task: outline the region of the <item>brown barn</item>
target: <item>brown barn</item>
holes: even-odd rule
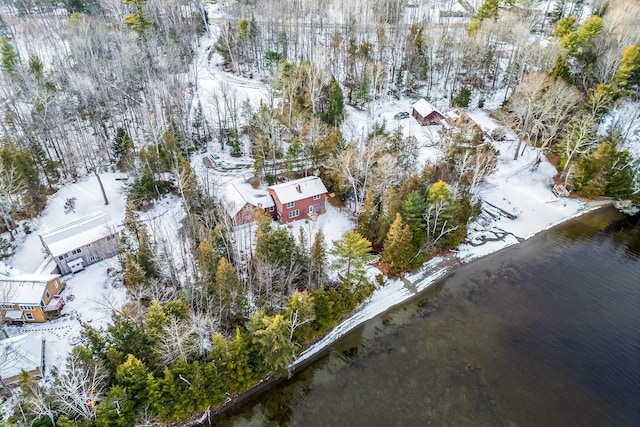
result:
[[[269,194],[273,197],[278,218],[282,223],[286,223],[304,218],[310,215],[322,214],[327,210],[325,206],[327,190],[320,178],[312,176],[268,187]]]
[[[421,99],[412,105],[412,116],[423,126],[435,125],[439,125],[444,116],[433,106],[429,102],[424,99]]]

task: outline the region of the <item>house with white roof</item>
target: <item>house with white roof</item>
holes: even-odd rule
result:
[[[118,252],[119,230],[108,213],[98,212],[44,232],[39,235],[42,244],[48,254],[52,256],[61,274],[66,274],[79,271],[91,264],[113,256]]]
[[[4,277],[0,279],[0,314],[3,322],[20,323],[33,323],[46,321],[48,313],[59,314],[65,303],[63,297],[58,294],[65,288],[58,274],[25,274],[17,276]]]
[[[422,126],[435,125],[440,124],[440,122],[444,117],[435,107],[423,98],[418,101],[412,105],[412,115]]]
[[[32,376],[38,378],[43,375],[44,367],[43,359],[44,357],[44,347],[45,343],[42,337],[35,332],[14,336],[0,341],[0,377],[2,385],[6,386],[17,383],[22,371],[26,371]]]
[[[326,212],[326,196],[328,192],[320,177],[311,176],[268,187],[269,194],[273,197],[277,217],[283,224],[309,216],[313,216]]]
[[[275,204],[273,199],[267,190],[263,188],[255,188],[246,181],[236,180],[228,184],[225,189],[221,203],[231,220],[234,227],[240,226],[251,223],[255,220],[256,210],[263,210],[267,215],[275,217]]]

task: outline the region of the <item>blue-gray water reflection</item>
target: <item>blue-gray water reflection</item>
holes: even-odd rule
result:
[[[371,321],[339,342],[328,355],[224,421],[218,425],[369,426],[479,425],[484,426],[640,426],[640,229],[613,231],[605,227],[620,216],[613,210],[604,210],[556,228],[522,244],[467,265],[417,299]]]

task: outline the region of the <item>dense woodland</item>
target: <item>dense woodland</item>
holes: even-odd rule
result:
[[[638,101],[640,78],[640,4],[624,1],[485,1],[463,12],[446,0],[435,8],[402,0],[321,1],[229,0],[210,6],[198,0],[5,0],[0,11],[0,100],[0,204],[6,238],[0,249],[9,254],[16,229],[43,210],[47,196],[63,185],[89,173],[99,182],[101,173],[116,169],[130,176],[120,260],[130,303],[116,314],[107,331],[87,326],[64,371],[45,385],[24,376],[18,405],[9,422],[36,425],[147,426],[185,419],[251,388],[263,377],[282,374],[302,349],[350,313],[385,280],[381,274],[372,282],[366,266],[375,260],[381,271],[393,276],[418,268],[424,261],[463,242],[468,221],[479,213],[478,186],[495,167],[497,154],[487,140],[511,131],[519,138],[514,157],[529,147],[541,148],[558,167],[558,182],[587,197],[608,196],[640,203],[639,161],[627,150],[637,116],[616,114],[623,105]],[[357,227],[331,246],[321,233],[298,235],[264,217],[258,217],[253,251],[241,253],[233,242],[233,229],[220,204],[220,194],[193,171],[192,158],[215,145],[232,154],[252,156],[256,179],[265,183],[317,173],[335,194],[348,200]],[[418,165],[418,141],[373,120],[360,138],[346,139],[342,127],[346,105],[370,113],[383,103],[401,96],[424,97],[453,106],[482,108],[487,100],[499,99],[492,113],[505,129],[491,135],[456,133],[439,141],[444,156],[437,164]],[[208,55],[220,55],[225,72],[265,82],[272,88],[260,106],[251,105],[227,89],[212,99],[200,99],[194,55],[207,35],[213,38]],[[180,197],[185,212],[183,260],[174,259],[139,216],[169,192]]]

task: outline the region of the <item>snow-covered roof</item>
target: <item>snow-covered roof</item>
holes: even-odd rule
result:
[[[267,187],[271,190],[274,191],[281,203],[283,204],[300,200],[329,192],[319,177],[312,176]]]
[[[452,109],[445,114],[445,116],[451,119],[456,120],[460,118],[461,114],[460,110],[456,109]]]
[[[60,255],[94,242],[116,232],[117,228],[109,214],[102,212],[98,212],[41,233],[40,236],[48,248],[52,256]]]
[[[39,304],[45,291],[47,283],[59,277],[59,275],[51,274],[35,275],[37,274],[27,274],[23,275],[8,277],[0,280],[0,299],[5,300],[0,302],[1,303],[34,304]]]
[[[264,209],[274,206],[274,201],[265,188],[255,188],[250,184],[245,181],[237,180],[231,182],[225,187],[222,202],[224,208],[229,216],[234,217],[248,203],[256,207],[260,207]]]
[[[12,378],[20,374],[22,370],[30,372],[41,368],[42,340],[35,331],[2,340],[0,343],[0,378],[5,379]]]
[[[423,98],[422,98],[412,105],[412,108],[419,113],[422,117],[426,117],[434,111],[441,115],[442,115],[436,108]]]

